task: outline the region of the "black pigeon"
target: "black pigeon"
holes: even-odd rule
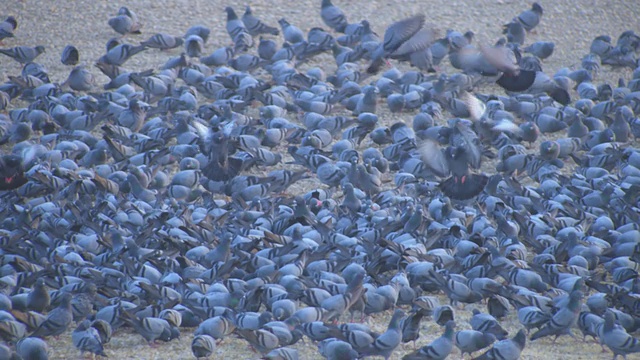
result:
[[[462,146],[449,146],[445,152],[445,156],[452,176],[446,179],[440,183],[439,187],[445,195],[453,199],[460,200],[466,200],[472,198],[480,193],[484,188],[488,181],[487,175],[469,173],[469,158],[468,151]]]
[[[22,163],[22,159],[18,156],[14,155],[5,155],[0,158],[0,191],[12,190],[18,188],[26,183],[27,181]]]

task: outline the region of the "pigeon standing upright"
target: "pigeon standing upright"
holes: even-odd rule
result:
[[[532,341],[546,336],[555,335],[554,342],[559,336],[567,334],[574,337],[570,329],[576,324],[581,307],[581,301],[583,297],[583,293],[579,290],[575,290],[570,293],[568,302],[566,306],[558,310],[543,327],[531,336]]]
[[[604,320],[604,324],[599,335],[601,343],[604,343],[614,354],[614,359],[619,355],[626,359],[626,355],[628,354],[640,352],[640,341],[630,335],[623,328],[615,326],[615,314],[609,310],[605,312]]]
[[[341,9],[333,4],[331,0],[322,0],[321,7],[321,17],[325,24],[326,24],[333,29],[338,32],[344,33],[345,29],[348,24],[348,22],[344,13]]]
[[[402,334],[400,326],[400,322],[405,313],[401,309],[396,309],[385,332],[377,337],[373,343],[360,351],[362,356],[381,356],[388,360],[392,353],[400,343],[402,338]]]
[[[539,3],[535,2],[532,5],[531,9],[524,11],[514,19],[520,22],[527,32],[533,30],[539,23],[543,14],[543,9]]]
[[[449,320],[445,325],[445,330],[443,334],[429,344],[412,353],[407,355],[402,358],[404,360],[443,360],[450,354],[453,349],[454,342],[453,342],[455,323],[453,320]]]

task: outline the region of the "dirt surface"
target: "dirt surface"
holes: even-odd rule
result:
[[[15,15],[19,24],[15,38],[4,40],[4,47],[45,45],[47,51],[36,60],[48,68],[52,81],[62,83],[71,70],[60,63],[61,50],[70,43],[79,49],[82,63],[90,65],[100,85],[107,81],[92,64],[104,53],[107,40],[118,35],[107,25],[107,21],[123,4],[135,11],[143,22],[142,35],[125,37],[126,41],[136,44],[159,31],[181,36],[191,25],[202,24],[213,30],[204,52],[209,53],[219,47],[231,44],[225,29],[225,6],[233,6],[241,16],[244,2],[142,0],[129,2],[95,1],[64,1],[10,0],[3,4],[0,16]],[[575,68],[580,66],[580,59],[588,53],[591,40],[598,35],[609,35],[615,39],[622,32],[629,29],[639,31],[640,7],[635,0],[594,0],[590,1],[554,1],[540,2],[545,11],[541,23],[527,38],[527,44],[543,40],[556,42],[555,53],[543,64],[545,72],[552,74],[564,67]],[[529,1],[413,1],[333,1],[345,11],[351,23],[367,18],[381,36],[388,23],[422,11],[443,35],[448,28],[464,32],[471,29],[476,35],[475,43],[491,44],[501,36],[501,25],[530,6]],[[141,337],[126,330],[117,334],[105,348],[111,359],[193,359],[190,347],[193,332],[185,329],[180,340],[150,348]],[[277,25],[277,20],[283,17],[305,31],[316,26],[325,27],[319,16],[320,0],[274,1],[263,0],[250,2],[255,15],[272,25]],[[522,359],[610,359],[611,353],[604,354],[594,341],[585,342],[563,336],[555,343],[549,338],[527,343]],[[212,359],[251,359],[261,357],[248,347],[246,342],[232,337],[220,343]],[[129,60],[124,67],[133,70],[154,69],[172,56],[178,56],[181,48],[165,52],[150,50]],[[59,340],[49,339],[50,359],[70,359],[79,356],[67,332]],[[604,66],[594,82],[616,84],[620,77],[630,79],[630,69],[614,69]],[[21,68],[19,63],[0,55],[0,80],[5,81],[8,75],[19,74]],[[424,321],[419,347],[441,335],[442,329],[432,321]],[[302,359],[319,359],[316,345],[307,340],[297,344]],[[303,67],[321,66],[327,74],[335,71],[335,64],[329,55],[323,55]],[[390,317],[389,312],[370,317],[367,322],[374,330],[383,331]],[[383,104],[380,115],[386,124],[400,119],[410,121],[414,113],[390,115]],[[468,321],[473,306],[457,310],[458,329],[469,328]],[[504,323],[512,336],[520,326],[513,312]],[[392,357],[396,359],[413,350],[413,345],[397,348]],[[312,181],[291,190],[297,191],[313,185]],[[452,72],[445,59],[441,70]],[[460,357],[460,353],[455,348],[450,358]],[[479,91],[486,92],[499,90],[488,88]],[[484,311],[486,305],[476,304]],[[629,354],[628,359],[639,358]]]

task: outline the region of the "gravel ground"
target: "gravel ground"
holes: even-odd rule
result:
[[[202,24],[212,29],[206,52],[231,43],[225,29],[224,6],[232,5],[240,15],[244,2],[142,0],[124,3],[101,0],[89,1],[61,1],[11,0],[3,4],[1,16],[14,15],[19,23],[15,38],[4,40],[4,47],[45,44],[47,51],[37,60],[48,68],[53,81],[62,83],[70,71],[59,62],[61,51],[68,44],[73,44],[80,50],[82,64],[92,65],[105,51],[104,46],[107,40],[118,35],[107,25],[107,21],[123,4],[129,6],[144,21],[143,34],[125,39],[135,44],[160,31],[177,35],[182,34],[191,25]],[[579,66],[581,57],[588,52],[590,43],[595,36],[607,34],[615,39],[622,32],[629,29],[639,32],[640,7],[636,1],[595,0],[591,1],[543,1],[544,16],[536,31],[528,36],[527,43],[542,40],[555,41],[556,47],[553,56],[544,63],[544,71],[551,74],[561,68]],[[446,29],[471,30],[476,33],[476,42],[488,44],[499,38],[501,25],[531,5],[527,1],[413,1],[333,1],[346,12],[352,23],[367,18],[381,36],[386,26],[392,21],[420,12],[426,13],[430,22],[443,33]],[[155,348],[150,348],[141,337],[126,331],[120,333],[105,347],[109,357],[115,359],[175,359],[192,358],[190,347],[191,331],[185,330],[181,339]],[[251,2],[254,14],[273,26],[283,17],[304,30],[323,25],[319,15],[319,0],[277,1],[261,0]],[[611,358],[610,353],[602,355],[600,347],[592,341],[586,343],[563,336],[555,344],[548,338],[528,344],[523,354],[524,359],[576,359]],[[214,359],[241,359],[260,358],[241,340],[230,338],[219,344]],[[180,53],[180,48],[168,52],[148,51],[126,62],[126,67],[133,70],[155,68],[169,57]],[[67,332],[57,341],[50,339],[50,359],[67,359],[78,356]],[[603,67],[595,82],[615,84],[620,77],[629,78],[630,70]],[[0,56],[0,80],[4,81],[11,74],[19,74],[21,67],[13,60]],[[423,345],[440,335],[441,329],[431,321],[425,321],[419,345]],[[316,346],[308,341],[297,345],[303,359],[318,359]],[[391,313],[383,313],[366,320],[375,330],[384,331]],[[304,66],[322,66],[328,74],[335,69],[335,65],[327,54]],[[458,311],[458,328],[467,328],[470,308]],[[390,123],[402,118],[409,122],[413,114],[392,115],[383,112],[381,118]],[[505,323],[511,334],[515,334],[519,325],[513,314]],[[399,348],[393,355],[394,360],[413,350],[412,345]],[[292,193],[314,185],[312,181],[292,189]],[[100,85],[107,79],[92,67]],[[460,356],[456,348],[451,358]],[[445,63],[443,71],[450,70]],[[488,88],[481,91],[492,91],[496,89]]]

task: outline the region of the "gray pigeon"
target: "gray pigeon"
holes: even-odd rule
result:
[[[8,49],[0,49],[0,53],[10,57],[22,64],[33,62],[33,60],[41,54],[45,52],[45,47],[41,45],[35,46],[37,47],[19,46]]]
[[[362,356],[381,356],[388,360],[393,352],[400,343],[402,339],[402,332],[400,326],[400,320],[404,317],[404,313],[401,309],[396,309],[385,332],[377,337],[373,343],[366,348],[359,351]]]
[[[465,353],[471,354],[476,351],[483,349],[489,346],[495,342],[496,338],[493,334],[489,333],[484,333],[479,331],[473,330],[461,330],[456,333],[454,338],[456,347],[460,350],[463,357]]]
[[[126,7],[121,7],[119,10],[117,15],[109,19],[108,22],[109,26],[115,31],[122,35],[133,34],[140,34],[142,25],[139,21],[137,15]]]
[[[321,7],[321,17],[324,23],[333,29],[338,32],[344,33],[345,29],[348,24],[348,22],[344,13],[341,9],[333,4],[331,0],[322,0]]]
[[[102,56],[99,60],[99,62],[103,62],[107,64],[121,66],[129,59],[133,56],[141,52],[146,50],[146,47],[143,45],[136,46],[128,44],[120,44],[108,50],[106,54]]]
[[[253,15],[252,10],[248,4],[245,9],[245,12],[242,17],[242,21],[251,36],[257,36],[263,34],[279,35],[279,31],[277,28],[267,25]]]
[[[96,329],[91,326],[91,322],[88,320],[84,320],[79,325],[72,333],[72,341],[75,347],[83,353],[87,351],[93,354],[106,357],[100,335]]]
[[[23,359],[36,360],[48,360],[48,348],[47,343],[43,340],[36,337],[27,337],[17,342],[16,347],[16,351],[17,355]]]
[[[406,355],[401,359],[406,360],[426,360],[430,359],[435,360],[443,360],[450,354],[453,349],[454,343],[454,334],[455,322],[451,320],[445,324],[445,329],[444,333],[429,344],[410,354]]]
[[[520,22],[526,31],[528,32],[534,29],[539,23],[543,14],[543,10],[541,6],[535,1],[532,5],[531,9],[525,11],[518,15],[515,19]]]
[[[166,50],[176,48],[180,46],[184,43],[184,39],[182,37],[174,36],[164,33],[156,33],[146,40],[140,43],[144,46],[148,48],[154,48],[162,50]]]
[[[499,341],[495,343],[493,347],[481,355],[472,360],[516,360],[520,359],[520,355],[526,344],[526,335],[524,329],[522,329],[512,338]]]
[[[72,297],[71,294],[65,293],[62,298],[60,305],[49,313],[44,321],[31,335],[33,337],[40,337],[42,338],[50,336],[57,336],[65,332],[71,323],[73,319],[71,304]]]
[[[63,50],[61,56],[61,63],[65,65],[67,65],[74,66],[78,64],[79,60],[79,52],[77,48],[75,46],[71,45],[67,45]]]
[[[210,357],[213,353],[216,347],[215,339],[210,336],[205,334],[197,335],[193,338],[191,345],[191,349],[193,354],[197,359]]]
[[[551,56],[554,50],[555,44],[552,42],[540,41],[532,44],[528,46],[523,49],[525,53],[530,53],[535,56],[543,60]]]
[[[620,354],[625,360],[627,354],[636,353],[640,352],[640,341],[630,335],[622,328],[615,325],[615,317],[612,311],[606,311],[604,318],[604,323],[600,335],[599,333],[600,341],[606,345],[614,354],[613,360]]]
[[[568,304],[564,307],[558,310],[546,324],[539,330],[530,337],[532,341],[546,336],[555,335],[554,342],[560,336],[565,334],[574,337],[570,329],[576,324],[581,308],[581,301],[583,297],[583,293],[579,290],[575,290],[570,293]]]

